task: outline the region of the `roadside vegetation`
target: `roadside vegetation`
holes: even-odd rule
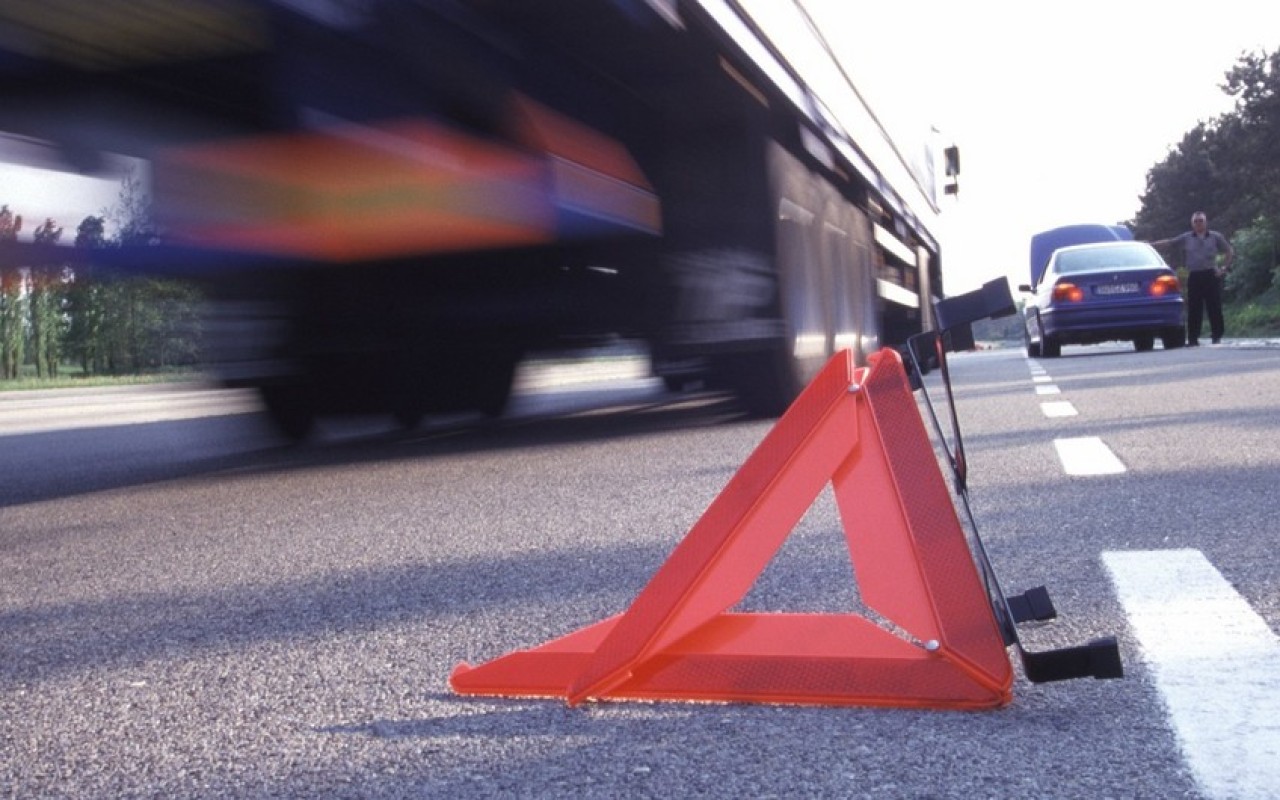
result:
[[[1230,337],[1263,338],[1280,338],[1280,292],[1273,290],[1258,298],[1229,305],[1224,308],[1226,335]]]
[[[102,375],[86,374],[73,367],[65,369],[55,377],[40,377],[35,374],[34,368],[28,367],[17,378],[0,380],[0,391],[13,391],[141,385],[202,380],[206,376],[197,368],[178,369],[117,375]]]
[[[200,290],[184,281],[106,274],[68,263],[5,264],[0,262],[0,390],[81,386],[173,380],[176,375],[193,374],[199,369],[201,337],[198,309],[201,301]],[[86,217],[74,231],[73,250],[152,245],[159,240],[152,229],[149,199],[139,180],[131,176],[123,180],[117,205],[97,216]],[[0,204],[0,243],[16,241],[25,226],[20,210]],[[30,230],[32,242],[54,245],[64,244],[64,229],[48,218]],[[114,235],[107,236],[108,221],[114,223]]]

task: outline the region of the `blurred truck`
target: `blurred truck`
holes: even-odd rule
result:
[[[210,355],[227,385],[255,387],[282,431],[302,437],[320,414],[386,412],[409,426],[431,413],[464,410],[501,414],[519,361],[532,353],[625,340],[644,342],[656,372],[674,389],[696,382],[732,392],[752,414],[779,414],[833,352],[850,347],[859,357],[930,327],[930,300],[942,296],[942,255],[935,235],[942,153],[901,145],[869,108],[801,5],[771,0],[273,0],[105,0],[92,4],[54,1],[0,7],[0,129],[52,143],[65,168],[92,173],[102,153],[126,153],[149,162],[158,243],[94,254],[116,268],[187,275],[204,282],[213,301],[207,328]]]

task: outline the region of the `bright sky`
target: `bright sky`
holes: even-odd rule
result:
[[[1280,3],[1237,0],[1192,3],[1181,0],[1079,0],[1049,3],[996,0],[896,0],[872,3],[862,0],[803,0],[806,7],[882,119],[906,117],[903,105],[961,149],[960,196],[945,199],[941,233],[947,294],[965,291],[1003,274],[1026,283],[1029,236],[1042,229],[1082,222],[1119,223],[1135,216],[1148,173],[1198,121],[1209,120],[1233,107],[1233,100],[1219,90],[1225,74],[1245,51],[1273,52],[1280,47]],[[879,90],[899,80],[903,88],[896,97]]]
[[[124,177],[129,169],[142,170],[141,164],[132,159],[111,158],[104,161],[104,170],[99,174],[85,176],[60,169],[44,169],[56,164],[59,158],[53,150],[31,140],[0,133],[0,205],[8,205],[13,214],[23,216],[23,227],[18,238],[29,241],[34,230],[50,217],[64,230],[60,241],[64,244],[73,243],[78,225],[88,216],[102,216],[105,210],[117,205]]]

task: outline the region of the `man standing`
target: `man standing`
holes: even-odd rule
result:
[[[1224,331],[1221,292],[1221,277],[1230,269],[1234,256],[1233,248],[1223,234],[1208,229],[1206,213],[1197,210],[1191,217],[1191,230],[1171,238],[1150,242],[1155,248],[1175,243],[1182,245],[1188,277],[1187,299],[1189,306],[1187,314],[1187,346],[1198,346],[1203,313],[1207,310],[1213,344],[1219,344]],[[1224,255],[1223,264],[1218,264],[1219,253]]]

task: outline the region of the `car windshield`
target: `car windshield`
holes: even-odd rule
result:
[[[1055,271],[1060,274],[1066,274],[1129,267],[1155,267],[1164,265],[1158,254],[1148,246],[1138,243],[1123,245],[1062,250],[1057,253],[1055,260]]]

